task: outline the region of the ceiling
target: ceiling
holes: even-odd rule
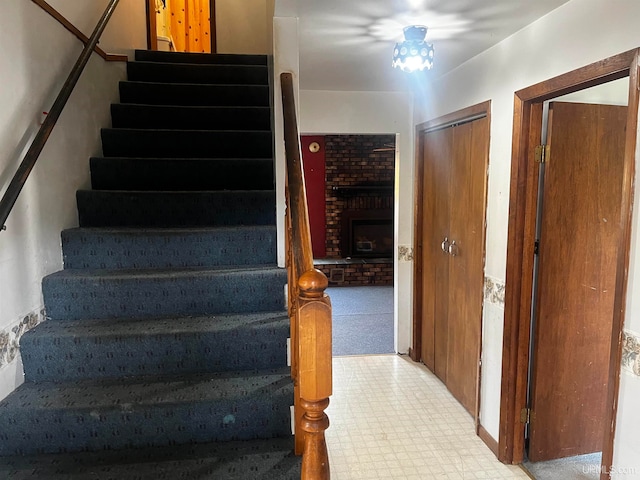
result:
[[[302,89],[315,90],[375,91],[406,90],[406,74],[390,67],[394,43],[403,39],[402,28],[408,25],[424,25],[428,27],[426,40],[435,46],[435,67],[429,72],[430,76],[440,76],[494,45],[568,1],[561,0],[299,0],[300,84]]]

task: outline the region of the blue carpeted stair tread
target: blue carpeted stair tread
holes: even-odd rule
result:
[[[279,328],[284,324],[288,324],[287,312],[281,311],[273,312],[259,312],[247,314],[223,314],[207,316],[189,317],[171,317],[131,319],[93,319],[71,320],[63,322],[44,322],[23,335],[30,341],[38,343],[42,339],[48,337],[62,338],[67,337],[71,338],[95,336],[106,339],[113,338],[120,338],[127,335],[138,335],[142,333],[147,333],[155,335],[172,335],[209,332],[220,332],[236,330],[246,328],[255,331],[250,335],[256,335],[262,330],[273,328]]]
[[[262,226],[247,226],[192,228],[151,228],[147,229],[133,228],[75,228],[62,231],[63,260],[65,269],[154,269],[251,265],[274,265],[276,261],[276,227],[270,225]]]
[[[220,315],[205,317],[192,317],[137,319],[69,320],[62,322],[45,322],[25,334],[21,340],[22,360],[27,373],[26,380],[32,382],[56,382],[94,378],[128,377],[138,375],[158,375],[271,369],[287,365],[286,346],[289,333],[289,321],[286,313],[281,311],[240,315]]]
[[[145,50],[135,50],[135,60],[148,62],[152,61],[161,62],[201,64],[234,65],[267,65],[267,56],[256,54],[223,54],[219,53],[213,54],[209,54],[174,52],[153,51]]]
[[[121,103],[129,103],[157,105],[186,105],[209,106],[269,106],[270,99],[269,94],[269,86],[263,85],[222,85],[186,84],[151,82],[139,82],[121,81],[119,87]]]
[[[272,311],[284,308],[284,287],[287,277],[285,269],[260,267],[261,268],[223,268],[133,271],[119,270],[63,270],[43,278],[43,295],[48,317],[54,320],[68,320],[88,318],[147,318],[151,317],[205,315],[220,313],[247,313],[259,311]]]
[[[163,105],[127,104],[123,103],[111,105],[112,127],[117,128],[166,129],[170,128],[204,130],[222,129],[227,130],[271,130],[271,111],[269,107],[263,106],[203,106],[181,105]]]
[[[147,157],[180,158],[187,156],[205,158],[226,158],[233,157],[256,158],[267,158],[272,156],[272,131],[248,130],[244,131],[236,130],[139,129],[114,128],[104,128],[101,132],[104,157]]]
[[[264,265],[260,264],[238,265],[232,264],[230,265],[220,265],[208,267],[168,268],[155,268],[147,269],[141,268],[119,269],[67,269],[55,272],[44,277],[43,282],[48,283],[64,279],[75,279],[81,281],[91,279],[101,281],[130,279],[143,280],[152,278],[157,279],[165,278],[175,280],[182,278],[192,278],[200,276],[231,275],[236,274],[249,276],[255,273],[272,274],[281,277],[287,273],[275,264]]]
[[[91,178],[93,190],[173,191],[251,190],[271,190],[274,186],[274,166],[272,158],[254,159],[150,158],[113,157],[95,157],[90,159]]]
[[[142,376],[113,379],[98,379],[61,383],[24,383],[15,392],[0,403],[0,455],[14,455],[32,452],[47,453],[157,446],[177,444],[262,438],[288,435],[290,431],[289,407],[293,390],[289,369],[285,367],[281,369],[171,376]]]
[[[277,392],[287,391],[292,384],[288,367],[255,371],[210,372],[194,374],[133,376],[120,378],[93,379],[67,382],[37,383],[28,382],[21,385],[16,391],[17,395],[12,395],[0,401],[0,412],[8,413],[20,405],[41,411],[74,408],[80,410],[94,410],[115,408],[128,411],[135,407],[142,408],[159,404],[171,405],[191,400],[198,401],[219,400],[229,398],[246,398],[266,390]]]
[[[197,64],[156,62],[136,61],[127,63],[127,78],[132,81],[162,81],[168,83],[178,83],[225,84],[268,85],[268,70],[266,65],[243,65]]]
[[[179,191],[126,191],[104,190],[80,190],[76,192],[80,227],[182,227],[246,225],[275,225],[275,192],[271,190],[260,191],[256,190],[210,191],[193,192]]]
[[[264,440],[250,440],[125,450],[52,455],[36,455],[21,457],[0,458],[0,477],[15,480],[200,480],[222,479],[227,480],[245,480],[251,478],[258,480],[300,480],[300,459],[293,454],[293,439],[289,437]]]

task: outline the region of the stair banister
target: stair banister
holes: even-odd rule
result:
[[[26,181],[46,143],[70,96],[78,81],[119,1],[120,0],[110,0],[108,5],[87,42],[57,97],[49,111],[3,196],[0,202],[0,230],[6,229],[5,223]]]
[[[325,293],[328,283],[326,276],[314,267],[299,136],[296,115],[292,73],[281,73],[281,79],[286,159],[286,195],[287,265],[289,276],[289,314],[291,318],[292,375],[295,387],[296,453],[302,454],[302,480],[329,480],[330,472],[327,448],[324,433],[330,423],[325,411],[332,393],[332,317],[330,299]]]

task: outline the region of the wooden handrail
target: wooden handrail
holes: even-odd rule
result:
[[[330,299],[325,293],[328,283],[326,276],[314,267],[301,153],[294,98],[293,79],[291,73],[281,73],[281,81],[284,123],[284,133],[286,157],[286,224],[289,313],[291,325],[292,377],[294,381],[296,440],[296,453],[303,455],[301,480],[328,480],[330,476],[329,460],[324,433],[330,423],[325,411],[332,393],[332,317]]]
[[[100,36],[104,30],[117,5],[120,0],[110,0],[106,9],[96,26],[69,75],[66,81],[48,113],[29,148],[17,171],[0,201],[0,229],[6,229],[5,223],[26,181],[46,143],[89,59],[98,42]]]
[[[310,230],[307,207],[306,191],[304,184],[301,153],[296,116],[296,110],[293,89],[293,81],[291,73],[282,73],[281,78],[285,147],[287,163],[287,183],[290,197],[289,201],[291,212],[291,227],[298,234],[301,241],[291,245],[296,271],[301,273],[314,269],[311,243],[301,240],[310,238]]]
[[[31,0],[55,19],[70,32],[86,45],[89,41],[89,38],[85,35],[76,27],[53,7],[44,0]],[[106,61],[128,61],[128,56],[119,54],[109,54],[104,52],[101,48],[96,45],[94,51]]]

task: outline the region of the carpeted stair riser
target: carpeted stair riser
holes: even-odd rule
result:
[[[110,157],[106,158],[92,158],[90,162],[92,188],[98,190],[150,190],[161,191],[250,190],[272,190],[274,186],[274,167],[272,159],[189,159],[131,158]]]
[[[136,82],[122,81],[119,85],[121,103],[160,105],[222,106],[269,106],[269,86],[257,85],[212,85],[190,84],[170,84],[151,82]]]
[[[284,309],[284,286],[286,282],[286,271],[275,267],[243,268],[224,267],[219,269],[153,270],[65,270],[51,274],[43,279],[43,296],[48,318],[55,320],[68,320],[122,318],[135,319],[174,316],[194,316],[227,313],[242,313],[276,311]]]
[[[154,61],[164,63],[168,62],[175,63],[204,64],[231,65],[267,65],[267,57],[263,55],[237,54],[210,54],[204,55],[196,53],[183,53],[140,50],[135,50],[135,58],[137,61],[150,62]]]
[[[279,368],[287,364],[286,345],[289,334],[289,321],[285,312],[271,312],[259,314],[157,319],[121,320],[116,319],[45,322],[25,334],[21,341],[21,355],[28,382],[58,382],[143,375],[180,375],[211,372],[257,370]]]
[[[0,455],[17,455],[29,453],[47,453],[161,446],[190,443],[266,438],[290,434],[290,406],[293,390],[287,367],[281,369],[256,372],[237,372],[211,373],[186,376],[135,377],[62,383],[25,383],[11,396],[0,402]]]
[[[272,154],[272,133],[268,131],[262,131],[166,130],[125,129],[102,129],[103,154],[107,157],[140,157],[183,158],[187,157],[206,158],[270,158]]]
[[[271,265],[276,264],[276,226],[251,226],[190,229],[130,229],[80,228],[69,229],[62,232],[63,261],[65,269],[155,269],[252,265],[264,264]]]
[[[252,65],[223,65],[201,64],[181,64],[137,61],[127,63],[128,81],[149,81],[171,83],[210,84],[223,84],[268,85],[268,71],[266,66]]]
[[[254,225],[275,225],[275,195],[273,191],[218,191],[190,192],[164,192],[81,190],[76,193],[79,216],[79,222],[81,227],[179,227]]]
[[[12,457],[0,459],[0,478],[15,480],[189,480],[202,479],[247,480],[299,480],[301,475],[300,458],[294,454],[293,437],[263,440],[235,441],[189,445],[95,452],[84,452],[67,455],[48,455]]]
[[[269,107],[212,107],[130,104],[113,104],[111,108],[112,124],[113,128],[164,129],[172,128],[200,130],[260,130],[267,131],[271,129],[271,113]]]

